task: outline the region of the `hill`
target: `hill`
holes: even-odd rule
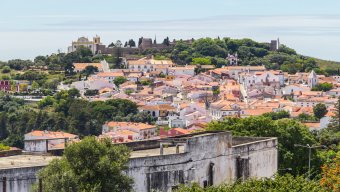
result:
[[[338,70],[340,67],[340,62],[325,60],[320,59],[316,58],[313,59],[315,59],[317,63],[320,68],[321,69],[325,69],[323,70],[329,69]]]

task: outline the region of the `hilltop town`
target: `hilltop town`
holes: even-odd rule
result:
[[[71,42],[67,53],[55,53],[49,56],[37,56],[34,61],[26,60],[13,60],[2,63],[0,84],[1,96],[0,140],[12,148],[2,151],[13,164],[0,164],[0,169],[12,170],[18,168],[23,177],[35,177],[36,167],[44,167],[53,159],[58,158],[69,144],[81,142],[84,137],[92,135],[98,140],[108,139],[114,144],[124,144],[132,150],[126,174],[135,180],[133,187],[136,191],[149,191],[153,190],[170,191],[177,189],[180,184],[196,182],[203,187],[256,177],[272,177],[280,170],[293,169],[293,174],[297,175],[307,171],[307,167],[302,165],[309,155],[294,147],[294,144],[322,146],[327,146],[334,151],[339,141],[339,132],[333,130],[340,122],[335,120],[339,114],[340,76],[338,69],[320,67],[317,60],[297,54],[293,49],[281,44],[279,39],[261,43],[248,39],[234,40],[230,38],[171,40],[167,37],[160,43],[155,39],[141,37],[137,43],[132,40],[104,45],[99,36],[95,36],[92,41],[83,36]],[[34,181],[28,181],[21,189],[19,184],[15,184],[17,191],[25,191]],[[324,159],[314,154],[313,159],[322,163]],[[318,166],[314,161],[313,171],[320,173]],[[39,155],[48,153],[54,155],[47,158]],[[284,147],[282,154],[279,147]],[[34,161],[29,163],[28,158]]]

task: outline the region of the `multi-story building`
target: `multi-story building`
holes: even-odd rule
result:
[[[42,131],[36,130],[34,130],[24,135],[24,147],[25,151],[34,152],[48,152],[52,150],[57,150],[64,149],[67,142],[77,141],[79,138],[78,136],[73,134],[62,132]]]
[[[93,41],[90,41],[88,38],[84,37],[79,37],[77,41],[73,41],[71,46],[68,47],[68,53],[74,52],[81,47],[89,48],[92,52],[94,54],[98,53],[99,47],[99,46],[103,44],[101,44],[100,38],[101,37],[97,36],[93,38]]]
[[[144,58],[137,60],[133,60],[127,61],[128,69],[132,71],[137,71],[147,73],[154,71],[158,71],[163,73],[164,74],[168,74],[168,72],[169,68],[174,66],[173,62],[170,60],[156,60],[152,58],[151,59],[145,58]]]
[[[138,134],[138,137],[133,137],[138,140],[148,139],[152,138],[156,136],[156,131],[157,127],[155,125],[151,125],[143,123],[125,122],[118,122],[112,121],[104,124],[102,128],[102,133],[105,134],[111,132],[116,132],[122,130],[128,130],[130,131]]]

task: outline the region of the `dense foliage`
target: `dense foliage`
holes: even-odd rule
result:
[[[286,72],[292,73],[301,72],[307,72],[313,69],[318,73],[326,74],[326,72],[319,69],[315,59],[303,56],[296,53],[296,51],[282,44],[277,51],[271,51],[268,43],[259,43],[249,39],[238,39],[224,38],[222,39],[218,38],[214,39],[210,38],[204,38],[193,41],[195,42],[191,45],[181,41],[178,42],[170,53],[170,58],[179,64],[186,64],[190,63],[197,64],[213,64],[219,67],[227,64],[226,57],[230,54],[238,54],[239,59],[239,64],[244,65],[264,65],[269,69],[280,69]]]
[[[49,96],[40,101],[37,106],[25,104],[22,100],[14,98],[4,94],[0,95],[0,141],[3,141],[7,145],[23,148],[23,136],[24,134],[33,130],[41,130],[64,131],[79,135],[82,137],[89,135],[100,135],[102,126],[107,121],[117,119],[134,121],[135,122],[146,122],[150,123],[154,121],[154,118],[147,114],[138,112],[136,104],[128,100],[120,99],[109,100],[104,102],[100,101],[90,102],[79,98],[79,92],[74,89],[70,89],[72,90],[59,92],[53,96]]]
[[[340,191],[340,145],[339,145],[335,154],[332,160],[326,163],[322,168],[322,174],[321,185],[328,191]]]
[[[290,175],[279,176],[277,175],[274,179],[268,178],[258,180],[254,179],[247,180],[246,182],[237,182],[233,184],[229,185],[223,185],[203,188],[194,183],[192,186],[182,186],[175,192],[266,192],[270,191],[285,192],[321,192],[325,190],[322,189],[317,181],[309,181],[304,178],[300,176],[294,177]]]
[[[286,118],[290,118],[290,116],[289,112],[285,111],[280,111],[278,112],[270,112],[263,114],[264,117],[268,117],[272,119],[272,120],[276,120]]]
[[[324,82],[326,83],[321,83],[317,85],[310,90],[315,91],[323,91],[325,92],[331,90],[333,88],[333,84],[331,83],[330,83]]]
[[[313,110],[314,116],[318,118],[319,119],[320,119],[326,115],[328,111],[326,105],[322,103],[319,103],[313,107]]]
[[[1,143],[0,144],[0,151],[5,151],[10,149],[10,147],[5,145]]]
[[[117,76],[114,80],[114,84],[118,87],[122,84],[126,82],[128,80],[124,77],[120,76],[118,78]]]
[[[72,144],[67,147],[62,158],[53,160],[49,165],[40,172],[38,177],[42,179],[42,187],[44,192],[53,192],[57,191],[66,192],[76,192],[80,191],[97,192],[118,192],[131,191],[132,180],[122,172],[127,169],[127,164],[129,156],[129,149],[123,145],[114,145],[110,140],[106,139],[98,141],[93,137],[87,137],[78,143]],[[36,185],[34,190],[38,192]]]

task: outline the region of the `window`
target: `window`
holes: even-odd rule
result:
[[[208,182],[209,181],[205,180],[203,182],[203,187],[206,188],[208,187]]]

